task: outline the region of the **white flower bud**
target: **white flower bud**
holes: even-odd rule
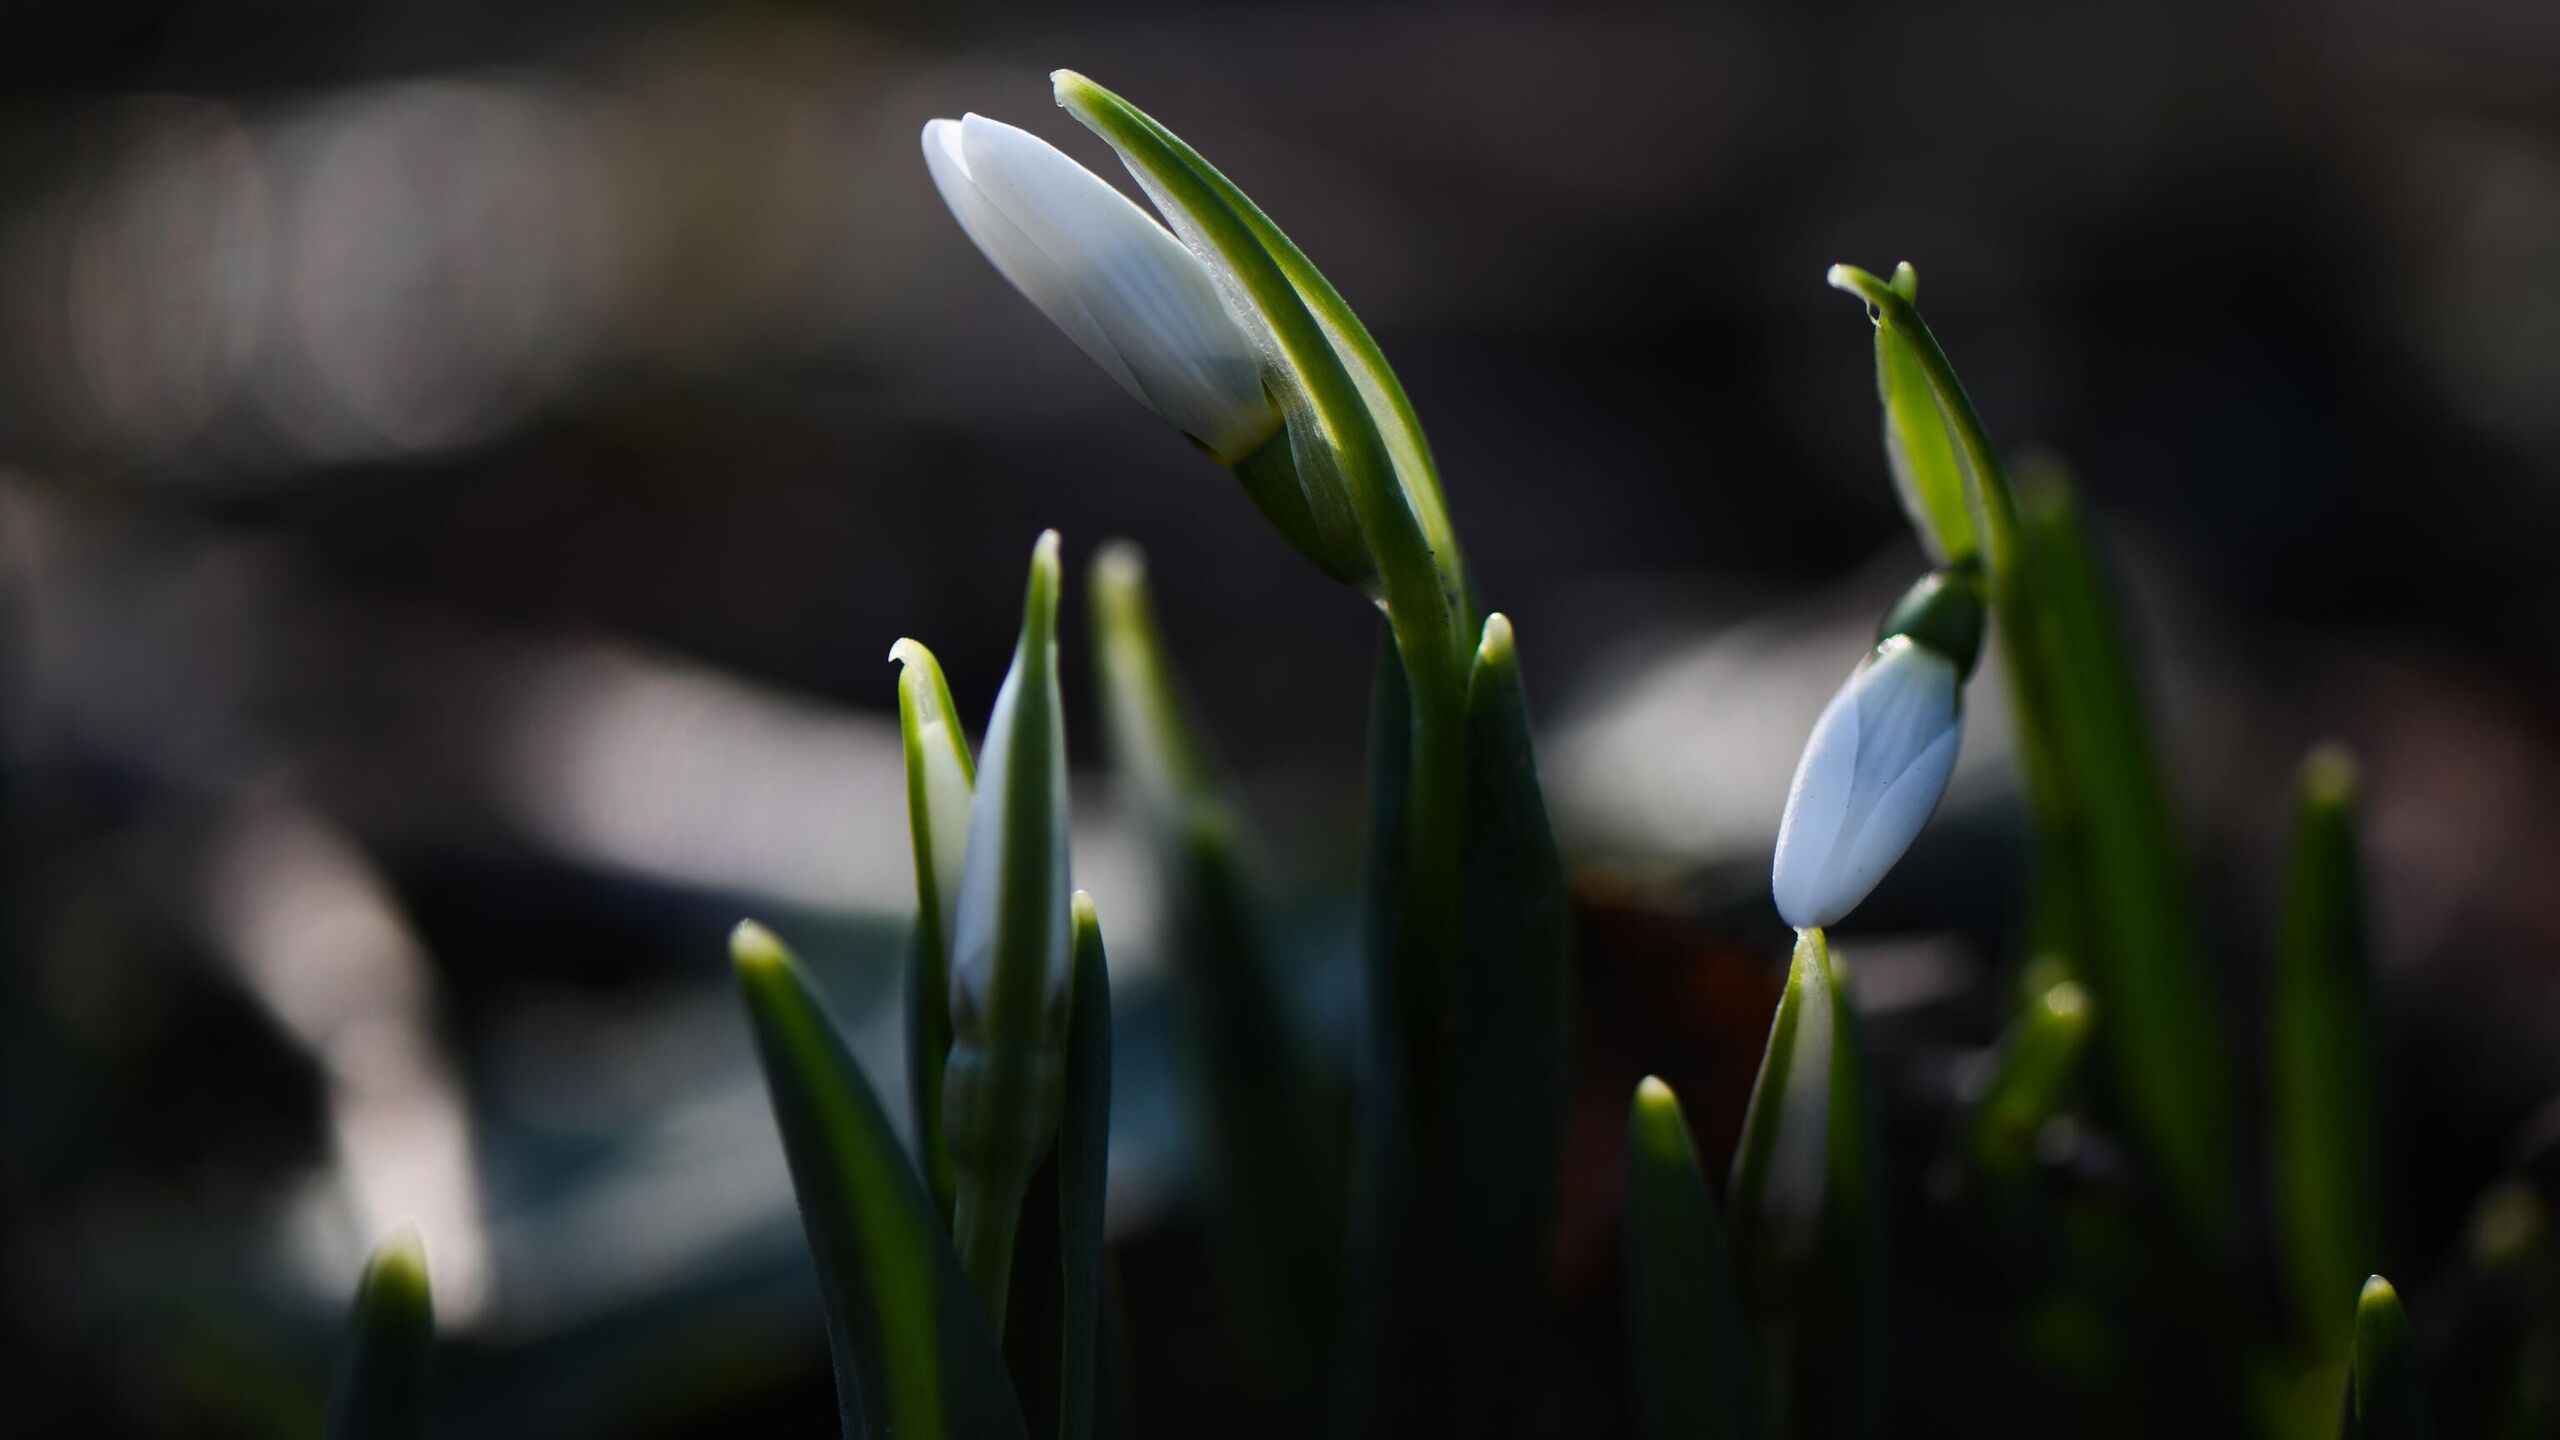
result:
[[[1772,878],[1776,904],[1789,925],[1802,929],[1832,925],[1856,907],[1907,849],[1939,802],[1955,765],[1961,731],[1960,678],[1955,662],[1906,635],[1894,635],[1881,642],[1823,711],[1808,740],[1791,786],[1777,843]]]
[[[933,179],[964,230],[1000,272],[1129,392],[1230,467],[1276,433],[1283,419],[1263,389],[1260,357],[1253,342],[1227,311],[1205,264],[1155,218],[1098,176],[1037,136],[972,113],[961,120],[934,119],[923,128],[922,147]]]

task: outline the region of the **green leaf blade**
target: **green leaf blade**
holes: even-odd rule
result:
[[[2352,1338],[2343,1298],[2381,1263],[2380,1166],[2376,1148],[2372,980],[2364,933],[2363,892],[2355,831],[2356,768],[2342,750],[2318,750],[2304,762],[2297,783],[2293,841],[2271,1010],[2270,1083],[2277,1233],[2300,1324],[2323,1362],[2343,1357]]]
[[[1827,942],[1819,929],[1800,932],[1749,1101],[1729,1187],[1733,1267],[1746,1307],[1765,1328],[1788,1320],[1802,1303],[1805,1279],[1818,1239],[1827,1183],[1834,1012],[1831,1001]]]
[[[970,1440],[1025,1436],[997,1342],[953,1256],[937,1213],[862,1072],[798,963],[770,932],[748,922],[732,938],[732,953],[820,1282],[846,1440]]]
[[[945,1132],[956,1182],[952,1225],[964,1266],[1001,1335],[1010,1291],[1013,1242],[1027,1188],[1054,1141],[1060,1108],[1070,962],[1066,763],[1056,635],[1060,582],[1059,539],[1052,530],[1034,545],[1019,642],[988,727],[975,794],[953,939],[952,1046],[945,1069]]]
[[[1073,971],[1064,1103],[1057,1152],[1062,1303],[1060,1308],[1059,1429],[1060,1440],[1095,1440],[1101,1391],[1105,1216],[1112,1065],[1112,1012],[1106,955],[1098,916],[1090,896],[1079,890],[1073,900]]]
[[[1641,1436],[1648,1440],[1755,1440],[1767,1432],[1759,1371],[1732,1282],[1724,1233],[1679,1102],[1668,1085],[1650,1076],[1638,1086],[1631,1107],[1627,1155],[1626,1279],[1631,1362]]]
[[[1146,825],[1167,898],[1167,958],[1178,1057],[1189,1079],[1183,1094],[1194,1145],[1204,1161],[1210,1237],[1237,1337],[1285,1431],[1323,1428],[1342,1322],[1348,1149],[1338,1103],[1286,1002],[1244,858],[1242,820],[1216,777],[1167,652],[1135,547],[1111,546],[1099,557],[1092,573],[1096,649],[1109,754]]]
[[[2045,989],[2014,1022],[2002,1042],[1990,1079],[1973,1107],[1967,1150],[1978,1172],[1998,1182],[2019,1179],[2031,1163],[2036,1132],[2058,1111],[2092,1031],[2093,1011],[2082,985],[2065,979]]]
[[[430,1372],[436,1331],[424,1245],[414,1226],[404,1226],[376,1246],[362,1274],[333,1381],[325,1432],[329,1440],[422,1440],[428,1433]]]
[[[2391,1283],[2376,1274],[2365,1283],[2354,1311],[2350,1430],[2353,1440],[2430,1440],[2434,1431],[2421,1380],[2415,1344],[2404,1307]]]
[[[2072,954],[2105,1019],[2101,1040],[2132,1123],[2161,1168],[2186,1222],[2201,1235],[2222,1236],[2236,1217],[2227,1049],[2216,991],[2206,974],[2183,855],[2147,718],[2104,569],[2070,483],[2057,464],[2041,464],[2021,484],[2025,536],[2038,582],[2045,677],[2062,764],[2071,789],[2087,930]]]
[[[1430,1322],[1451,1364],[1450,1379],[1473,1377],[1454,1395],[1482,1407],[1472,1422],[1461,1412],[1457,1433],[1488,1434],[1518,1424],[1518,1380],[1530,1370],[1564,1128],[1570,915],[1563,866],[1545,809],[1514,632],[1505,616],[1488,616],[1477,649],[1467,697],[1460,942],[1423,1121],[1442,1148],[1429,1212],[1436,1304]]]
[[[889,654],[901,667],[898,692],[917,902],[906,995],[909,1092],[918,1148],[938,1210],[949,1219],[955,1186],[944,1128],[942,1079],[951,1041],[949,972],[951,937],[965,856],[974,781],[974,761],[943,671],[931,651],[913,639],[900,639]]]

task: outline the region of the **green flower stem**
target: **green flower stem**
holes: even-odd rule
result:
[[[1993,609],[2002,630],[2007,688],[2015,720],[2038,863],[2043,866],[2038,927],[2048,941],[2058,938],[2075,961],[2082,960],[2088,920],[2081,897],[2078,833],[2062,763],[2058,719],[2053,715],[2037,611],[2032,557],[2015,488],[1984,424],[1945,353],[1913,303],[1917,276],[1904,264],[1890,283],[1856,266],[1836,265],[1828,272],[1829,284],[1865,300],[1879,329],[1889,329],[1906,342],[1948,422],[1972,480],[1981,520],[1979,541],[1988,574]],[[1953,547],[1977,537],[1941,537]]]
[[[1467,684],[1478,632],[1465,572],[1441,491],[1408,401],[1370,336],[1315,269],[1255,203],[1172,132],[1112,93],[1073,71],[1052,75],[1058,103],[1112,145],[1186,241],[1215,262],[1266,326],[1277,366],[1301,393],[1307,413],[1290,418],[1300,462],[1334,466],[1373,563],[1376,594],[1394,641],[1408,704],[1403,782],[1392,802],[1394,858],[1386,896],[1392,910],[1375,994],[1387,1008],[1380,1027],[1391,1043],[1395,1113],[1382,1124],[1422,1166],[1405,1213],[1429,1215],[1444,1133],[1443,1068],[1461,935]]]
[[[2001,635],[2034,843],[2034,924],[2037,949],[2057,953],[2089,986],[2105,1017],[2104,1045],[2130,1118],[2164,1173],[2179,1223],[2195,1237],[2227,1240],[2234,1217],[2222,1058],[2213,1037],[2220,1022],[2197,949],[2175,833],[2115,617],[2066,483],[2034,475],[2022,486],[2003,465],[1953,367],[1915,308],[1916,277],[1905,265],[1890,284],[1854,267],[1836,266],[1830,283],[1865,300],[1875,323],[1896,333],[1925,376],[1972,478],[1993,609]]]

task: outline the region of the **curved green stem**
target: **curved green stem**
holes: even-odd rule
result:
[[[1909,297],[1917,288],[1904,265],[1892,284],[1856,266],[1834,265],[1828,283],[1865,301],[1877,326],[1897,330],[1909,343],[1962,455],[1981,517],[1983,551],[1994,615],[2003,633],[2007,688],[2018,731],[2022,771],[2039,862],[2045,867],[2046,883],[2038,887],[2040,940],[2085,962],[2087,913],[2081,898],[2079,847],[2071,790],[2063,772],[2059,720],[2053,712],[2044,641],[2034,598],[2037,588],[2015,488],[1979,414],[1944,351]]]

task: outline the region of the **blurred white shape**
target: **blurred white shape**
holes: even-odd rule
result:
[[[485,436],[551,399],[573,362],[591,347],[613,270],[603,163],[589,106],[555,79],[523,76],[392,85],[350,92],[281,129],[275,141],[282,227],[281,328],[295,343],[272,347],[261,380],[261,399],[315,459],[343,459],[462,444]]]
[[[229,107],[209,100],[166,100],[149,107],[139,138],[87,202],[71,246],[63,296],[68,342],[103,440],[130,451],[160,454],[191,438],[231,395],[263,334],[272,241],[269,191],[254,140]]]
[[[498,772],[490,782],[517,825],[570,858],[662,883],[719,889],[824,911],[903,916],[915,905],[902,743],[895,719],[837,710],[710,670],[597,643],[540,666],[512,698],[493,751]],[[1117,976],[1151,952],[1156,893],[1124,827],[1086,794],[1072,832],[1074,884],[1093,891],[1101,908]]]
[[[403,1221],[414,1221],[425,1234],[439,1324],[466,1327],[486,1311],[491,1287],[488,1245],[468,1117],[459,1085],[434,1038],[434,984],[426,954],[400,919],[385,883],[346,839],[307,812],[282,807],[253,810],[216,836],[202,883],[209,932],[247,990],[311,1053],[321,1068],[344,1205],[323,1207],[308,1218],[317,1228],[299,1237],[328,1287],[341,1287],[370,1245]]]
[[[502,772],[495,782],[518,823],[571,855],[654,880],[708,885],[824,909],[899,912],[913,905],[902,745],[893,720],[843,714],[704,669],[596,645],[543,666],[514,701],[494,752]]]

